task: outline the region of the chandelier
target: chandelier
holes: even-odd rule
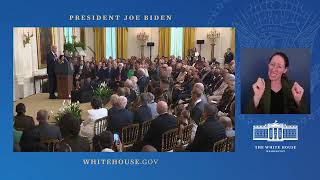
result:
[[[149,36],[146,32],[141,32],[137,34],[137,40],[142,44],[143,44],[148,40]]]
[[[216,39],[220,38],[220,33],[218,32],[214,29],[210,31],[207,33],[207,38],[213,43],[215,43]]]

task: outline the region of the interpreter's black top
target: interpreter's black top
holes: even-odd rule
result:
[[[271,89],[271,97],[270,110],[270,114],[283,114],[284,112],[283,97],[283,93],[282,89],[276,93]]]

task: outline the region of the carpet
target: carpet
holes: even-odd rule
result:
[[[53,117],[54,117],[62,106],[64,99],[48,99],[49,95],[46,93],[39,93],[34,95],[18,100],[14,102],[13,112],[14,116],[16,114],[15,110],[15,106],[19,103],[24,103],[26,107],[26,115],[28,115],[34,118],[35,123],[38,124],[36,117],[37,112],[41,109],[47,110],[49,113],[50,117],[49,118],[49,122],[54,124],[55,120]],[[81,109],[83,110],[81,114],[82,119],[87,119],[88,115],[87,110],[91,109],[91,107],[90,103],[84,103],[80,104]]]

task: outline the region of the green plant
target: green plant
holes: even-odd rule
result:
[[[96,88],[93,90],[93,95],[96,96],[100,97],[103,100],[109,99],[113,93],[112,89],[111,89],[104,83],[101,84]]]
[[[84,50],[86,50],[86,46],[85,42],[74,42],[73,44],[74,48],[79,47],[80,47]]]
[[[63,103],[63,105],[59,110],[56,116],[54,117],[58,125],[59,123],[59,121],[64,114],[68,113],[72,114],[73,117],[79,120],[81,120],[81,115],[82,109],[80,108],[80,104],[79,102],[75,103],[71,103],[71,101],[70,101],[66,104],[65,100]]]
[[[74,53],[75,52],[75,48],[73,44],[68,42],[69,43],[65,43],[64,46],[64,50],[66,50],[71,53]]]

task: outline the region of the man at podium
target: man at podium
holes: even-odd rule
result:
[[[71,92],[73,88],[73,78],[74,68],[71,62],[67,60],[64,55],[60,55],[59,60],[55,63],[55,67],[54,70],[57,78],[57,84],[58,98],[61,99],[69,99],[71,96]]]
[[[49,92],[49,99],[54,99],[58,98],[54,94],[57,88],[57,83],[55,71],[55,64],[58,60],[57,51],[57,47],[55,46],[51,46],[51,51],[48,53],[47,58],[47,72],[48,76]]]

